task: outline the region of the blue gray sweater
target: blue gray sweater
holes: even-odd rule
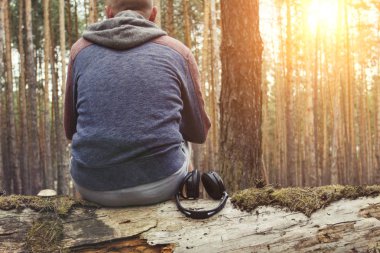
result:
[[[64,114],[64,125],[67,138],[72,141],[71,175],[76,183],[83,187],[98,191],[107,191],[131,187],[156,181],[169,176],[181,168],[185,160],[181,145],[184,140],[197,143],[205,142],[210,123],[204,108],[204,102],[201,94],[199,74],[193,55],[183,44],[168,36],[160,29],[137,13],[132,11],[123,11],[114,18],[92,25],[80,40],[72,47],[67,79]]]

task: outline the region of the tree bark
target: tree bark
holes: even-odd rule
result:
[[[161,0],[154,0],[154,6],[156,6],[158,10],[158,11],[155,22],[157,25],[161,27]]]
[[[174,0],[168,0],[167,3],[167,13],[165,14],[166,22],[165,20],[166,26],[166,28],[169,36],[176,37],[175,25],[174,20]]]
[[[61,66],[61,77],[62,77],[61,81],[62,101],[64,101],[65,90],[66,84],[66,38],[65,33],[66,35],[65,26],[65,2],[64,0],[60,0],[59,3],[59,12],[60,42],[60,46]],[[95,5],[96,7],[96,2]]]
[[[18,157],[18,152],[16,142],[15,110],[14,107],[13,83],[12,62],[12,58],[11,51],[12,53],[11,40],[11,32],[9,12],[9,1],[4,1],[4,18],[5,24],[4,28],[5,36],[5,44],[6,48],[5,52],[6,74],[6,83],[5,87],[6,103],[7,129],[7,142],[8,148],[9,166],[6,170],[7,173],[6,176],[11,184],[7,186],[9,192],[13,192],[19,194],[22,192],[21,181],[20,165]]]
[[[262,178],[261,123],[262,119],[261,76],[262,53],[263,49],[259,29],[259,5],[257,0],[248,2],[241,0],[221,1],[222,27],[222,32],[223,36],[221,50],[222,72],[222,86],[220,104],[220,109],[221,117],[220,124],[221,128],[220,147],[220,159],[221,171],[227,187],[230,191],[234,191],[252,186],[256,179]],[[245,9],[237,9],[236,6],[245,6]]]
[[[5,178],[5,174],[4,173],[5,167],[3,163],[3,155],[5,151],[3,149],[4,134],[3,133],[3,124],[4,120],[3,105],[4,104],[3,95],[2,89],[0,89],[0,143],[0,189],[6,190],[5,189],[6,182]],[[4,47],[4,25],[3,27],[4,22],[3,17],[4,1],[0,1],[0,76],[5,76],[4,63]],[[0,86],[3,86],[3,80],[4,79],[0,78]]]
[[[36,212],[29,209],[22,211],[0,211],[0,252],[9,253],[28,252],[27,245],[39,236],[43,235],[43,222],[51,221],[54,227],[45,226],[45,229],[52,229],[52,233],[61,226],[61,237],[57,245],[57,252],[67,250],[74,252],[174,252],[237,252],[277,252],[282,253],[301,252],[377,252],[379,248],[380,234],[380,197],[376,198],[363,198],[355,200],[342,200],[316,212],[309,218],[302,214],[271,207],[259,207],[252,213],[243,212],[233,208],[229,201],[221,212],[210,219],[199,221],[184,217],[177,209],[173,202],[168,202],[157,205],[142,207],[108,209],[102,208],[97,210],[86,208],[73,210],[68,216],[60,217],[44,212]],[[186,206],[194,208],[215,206],[215,202],[200,200],[192,204],[184,203]],[[43,240],[50,239],[44,236]]]
[[[36,92],[37,88],[36,69],[34,53],[34,47],[32,30],[32,15],[31,0],[25,0],[26,30],[27,40],[26,61],[27,65],[26,72],[26,77],[28,85],[29,94],[30,112],[29,111],[30,119],[29,117],[30,127],[29,132],[30,136],[29,149],[29,154],[32,154],[29,164],[30,168],[31,180],[31,193],[35,194],[43,188],[43,172],[40,167],[39,146],[38,138],[37,109],[37,97]]]
[[[73,41],[77,41],[79,38],[79,33],[78,16],[78,5],[77,0],[74,0],[74,10],[75,8],[74,22],[75,34],[74,32],[75,36],[75,40]]]
[[[376,101],[375,105],[376,119],[376,133],[375,131],[376,139],[376,148],[375,146],[376,154],[377,167],[376,172],[376,179],[379,180],[380,180],[380,77],[378,76],[375,80],[375,87],[376,87],[375,91],[376,91],[375,95]]]
[[[71,48],[73,44],[73,39],[72,34],[73,36],[72,24],[72,20],[71,5],[71,1],[66,1],[65,12],[66,10],[67,17],[66,22],[67,28],[68,42],[69,48]]]
[[[191,49],[192,48],[191,29],[191,25],[189,7],[190,7],[189,0],[183,0],[183,6],[184,18],[184,22],[185,38],[184,38],[186,46]],[[209,1],[205,1],[205,3],[207,2]]]
[[[295,147],[293,118],[294,118],[293,111],[294,107],[293,98],[293,63],[292,56],[293,58],[292,33],[291,6],[290,0],[286,0],[286,6],[287,10],[286,13],[287,17],[286,34],[286,75],[285,98],[285,111],[286,133],[286,168],[287,174],[286,179],[286,186],[295,186],[296,182],[296,158]]]
[[[28,163],[28,159],[32,154],[28,154],[28,138],[27,117],[26,110],[27,112],[26,97],[26,88],[25,65],[25,61],[24,38],[24,1],[19,1],[19,28],[18,39],[19,43],[20,65],[19,90],[19,99],[20,121],[20,139],[19,150],[21,177],[23,191],[21,192],[24,194],[31,194],[30,187],[30,176]]]
[[[97,0],[89,0],[90,4],[89,9],[89,22],[88,22],[89,24],[96,23],[98,19],[98,13]],[[61,1],[63,0],[59,0]]]
[[[54,176],[52,163],[51,144],[51,126],[50,122],[49,111],[50,100],[49,98],[50,90],[49,79],[50,81],[49,72],[50,60],[51,42],[50,19],[50,0],[43,0],[44,16],[44,99],[43,120],[44,124],[42,138],[43,136],[44,142],[40,144],[43,146],[43,150],[42,154],[44,154],[43,161],[45,173],[45,179],[46,187],[50,189],[54,189]]]
[[[218,153],[218,140],[219,130],[218,113],[217,97],[219,97],[220,92],[217,91],[220,90],[220,57],[219,48],[220,44],[219,39],[217,34],[216,5],[215,0],[210,0],[210,27],[211,49],[211,69],[210,73],[211,79],[210,95],[211,99],[210,98],[211,123],[212,121],[211,132],[212,146],[213,168],[220,168],[216,164],[217,160],[216,157]]]

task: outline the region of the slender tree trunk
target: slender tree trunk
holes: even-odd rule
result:
[[[188,48],[192,48],[191,31],[191,25],[189,9],[190,5],[189,4],[189,0],[183,0],[183,6],[184,20],[185,40],[185,44]],[[205,3],[207,2],[209,1],[205,1]]]
[[[208,62],[209,56],[208,58],[209,46],[209,37],[210,31],[209,33],[210,27],[210,5],[209,1],[204,1],[204,26],[203,35],[202,56],[202,60],[201,79],[203,84],[202,88],[203,88],[202,92],[206,98],[207,100],[206,84],[208,77],[207,73],[209,72],[208,67]]]
[[[228,188],[231,191],[252,186],[255,180],[263,177],[262,170],[261,132],[262,110],[261,99],[261,87],[262,42],[259,30],[259,4],[257,0],[247,2],[242,0],[231,0],[229,1],[221,1],[222,25],[222,32],[223,36],[221,49],[222,71],[222,85],[220,109],[221,115],[221,131],[220,146],[221,172]],[[245,6],[245,9],[239,9],[235,6]]]
[[[89,0],[90,4],[89,2],[89,20],[88,22],[89,24],[96,23],[98,19],[98,13],[97,0]],[[59,0],[62,1],[63,3],[63,0]]]
[[[62,101],[64,101],[65,88],[66,84],[66,39],[65,32],[66,34],[65,27],[65,1],[63,0],[59,0],[59,10],[60,16],[59,14],[60,32],[60,46],[61,66],[61,74],[62,78],[61,81]],[[95,6],[97,6],[96,1],[95,2]]]
[[[376,138],[376,145],[375,149],[376,151],[377,171],[376,175],[377,183],[379,183],[380,181],[380,77],[377,77],[375,80],[375,94],[376,101],[375,105],[376,121],[376,130],[375,134]]]
[[[328,64],[324,64],[324,72],[326,76],[326,84],[324,88],[324,94],[321,95],[324,99],[323,106],[322,118],[323,120],[322,124],[323,144],[322,159],[321,173],[322,171],[321,178],[321,184],[323,185],[330,184],[331,172],[329,165],[329,148],[331,144],[329,136],[331,136],[329,129],[331,128],[331,124],[329,124],[328,117],[328,111],[331,110],[331,92],[332,86],[336,85],[336,83],[331,83],[331,78],[328,71]],[[326,58],[328,57],[333,59],[333,57],[329,54],[328,49],[330,44],[325,35],[324,37],[323,43],[324,47],[324,57]]]
[[[53,155],[55,163],[55,175],[57,175],[57,193],[59,194],[68,195],[69,193],[68,177],[67,174],[68,170],[65,169],[64,162],[64,152],[62,138],[62,133],[63,133],[61,116],[59,102],[59,95],[58,74],[55,65],[57,58],[55,52],[56,45],[54,45],[54,37],[53,33],[50,33],[51,38],[50,41],[52,42],[51,47],[49,51],[51,63],[52,89],[52,121],[53,129],[52,133],[53,137]]]
[[[21,181],[20,166],[18,156],[18,152],[16,144],[16,137],[15,114],[14,106],[13,85],[12,60],[11,50],[12,52],[11,43],[11,33],[9,11],[9,1],[5,1],[4,7],[5,33],[5,44],[6,48],[5,52],[6,74],[6,87],[5,85],[6,103],[7,127],[7,136],[8,151],[9,161],[9,165],[8,172],[11,179],[12,177],[12,183],[13,193],[20,194],[22,190],[21,185]]]
[[[74,20],[75,36],[75,40],[73,41],[77,41],[79,38],[79,36],[78,32],[79,34],[78,18],[78,5],[77,0],[74,0],[74,5],[75,3],[74,7],[75,9]]]
[[[169,36],[176,37],[175,25],[174,20],[174,0],[168,0],[167,3],[167,11],[165,15],[166,21],[166,28]]]
[[[54,189],[54,176],[52,163],[51,146],[51,128],[49,116],[49,109],[50,101],[49,97],[50,89],[49,84],[50,80],[49,75],[49,69],[51,58],[50,59],[51,43],[50,20],[50,0],[43,0],[44,16],[44,42],[45,40],[44,49],[44,109],[43,118],[44,126],[43,137],[44,141],[43,146],[44,159],[45,179],[46,187],[50,189]]]
[[[154,7],[155,5],[158,9],[158,11],[155,22],[157,25],[161,27],[161,0],[154,0]]]
[[[219,97],[218,87],[220,87],[220,76],[219,72],[220,68],[219,47],[219,41],[217,33],[216,8],[216,4],[215,0],[211,0],[210,2],[211,12],[210,10],[211,22],[210,26],[211,48],[211,60],[212,64],[210,64],[212,69],[210,73],[211,75],[211,89],[210,93],[211,99],[211,106],[210,110],[211,112],[211,118],[212,126],[211,130],[212,138],[212,147],[213,153],[214,161],[213,168],[220,167],[215,164],[218,159],[215,159],[218,153],[218,141],[217,139],[219,135],[218,126],[218,114],[217,97]]]
[[[374,175],[375,173],[375,181],[376,183],[380,183],[380,75],[377,75],[374,79],[374,96],[375,100],[374,103],[374,107],[375,121],[374,128],[375,144],[374,142],[375,148],[375,153],[376,165]],[[377,39],[380,39],[380,3],[378,7],[379,12],[378,14],[377,35]],[[377,68],[378,73],[380,73],[380,49],[378,49]]]
[[[279,2],[277,6],[278,20],[278,26],[280,27],[279,38],[280,49],[279,50],[279,62],[278,67],[276,71],[275,94],[276,121],[276,139],[277,143],[276,148],[277,155],[276,156],[276,161],[278,173],[276,182],[282,185],[286,185],[286,130],[285,109],[285,100],[284,96],[285,86],[285,75],[286,71],[285,66],[285,59],[283,31],[283,18],[281,13],[283,6],[283,2]]]
[[[295,153],[294,128],[293,121],[294,115],[293,111],[294,107],[293,102],[293,96],[292,92],[293,88],[293,67],[292,56],[293,58],[292,33],[291,8],[290,0],[287,0],[287,25],[286,32],[287,36],[286,41],[286,76],[285,99],[285,103],[286,137],[286,146],[287,154],[286,152],[287,159],[287,186],[295,186],[296,182],[296,174]]]
[[[345,29],[346,51],[346,64],[347,86],[347,122],[348,130],[349,160],[349,177],[354,185],[359,183],[359,171],[357,167],[356,150],[355,132],[354,125],[354,94],[355,90],[354,88],[354,84],[352,80],[352,74],[351,58],[350,53],[351,55],[350,38],[349,28],[348,11],[348,6],[351,2],[351,0],[344,0],[344,11]]]
[[[73,32],[72,27],[72,21],[71,4],[71,0],[67,1],[65,1],[66,5],[65,7],[65,11],[67,15],[66,23],[66,27],[68,38],[68,42],[69,48],[71,48],[73,44],[73,40],[72,36]]]
[[[313,115],[314,113],[313,120],[313,139],[312,143],[314,144],[314,157],[312,157],[314,166],[310,171],[310,175],[311,179],[310,182],[310,186],[317,186],[321,176],[319,165],[319,156],[318,131],[318,108],[320,105],[318,95],[318,75],[320,74],[318,66],[319,66],[319,59],[318,55],[319,51],[320,35],[320,27],[317,27],[316,42],[315,56],[313,85]]]
[[[27,65],[26,72],[26,77],[29,89],[30,113],[29,111],[30,119],[29,119],[31,128],[29,129],[30,139],[30,144],[29,146],[30,150],[29,154],[32,154],[33,159],[30,159],[30,164],[29,162],[31,177],[31,190],[32,194],[36,194],[40,190],[43,188],[43,173],[40,167],[39,146],[38,140],[37,119],[37,97],[36,93],[37,87],[36,71],[36,67],[34,53],[34,48],[32,30],[32,15],[31,0],[25,0],[26,6],[25,5],[26,21],[27,47],[26,56],[26,61]]]
[[[5,150],[3,150],[3,142],[4,140],[3,135],[4,137],[3,130],[3,124],[4,120],[3,107],[4,102],[2,89],[0,89],[0,191],[3,191],[7,189],[5,187],[6,185],[5,171],[5,167],[3,163],[3,153],[5,153]],[[5,0],[1,0],[0,3],[0,76],[5,76],[4,65],[4,34],[4,30],[3,26],[4,22],[3,18],[4,4]],[[0,87],[2,87],[3,83],[2,79],[0,79]]]
[[[18,39],[19,43],[20,65],[19,92],[20,123],[20,143],[19,147],[20,155],[19,153],[20,161],[21,177],[23,189],[23,194],[31,194],[29,181],[30,177],[28,162],[28,157],[32,154],[28,154],[28,138],[27,117],[26,110],[27,112],[26,99],[26,88],[25,65],[24,38],[24,1],[19,1],[19,30]]]

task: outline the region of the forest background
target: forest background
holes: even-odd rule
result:
[[[171,0],[154,0],[161,11],[157,22],[168,34],[180,40],[192,50],[198,62],[207,112],[213,122],[209,137],[204,145],[193,145],[193,165],[202,171],[215,170],[220,172],[230,191],[254,186],[256,180],[261,178],[268,183],[290,186],[315,186],[329,184],[375,184],[380,182],[380,0]],[[86,0],[0,0],[0,188],[6,193],[35,194],[43,188],[55,189],[61,194],[73,194],[74,190],[69,174],[70,146],[64,136],[62,117],[67,65],[71,47],[89,24],[104,19],[104,1]]]

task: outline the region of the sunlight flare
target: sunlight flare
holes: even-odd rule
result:
[[[338,0],[312,0],[309,6],[308,11],[308,22],[311,29],[315,31],[318,27],[325,30],[332,30],[332,31],[336,30],[338,22],[339,11],[339,7]]]

